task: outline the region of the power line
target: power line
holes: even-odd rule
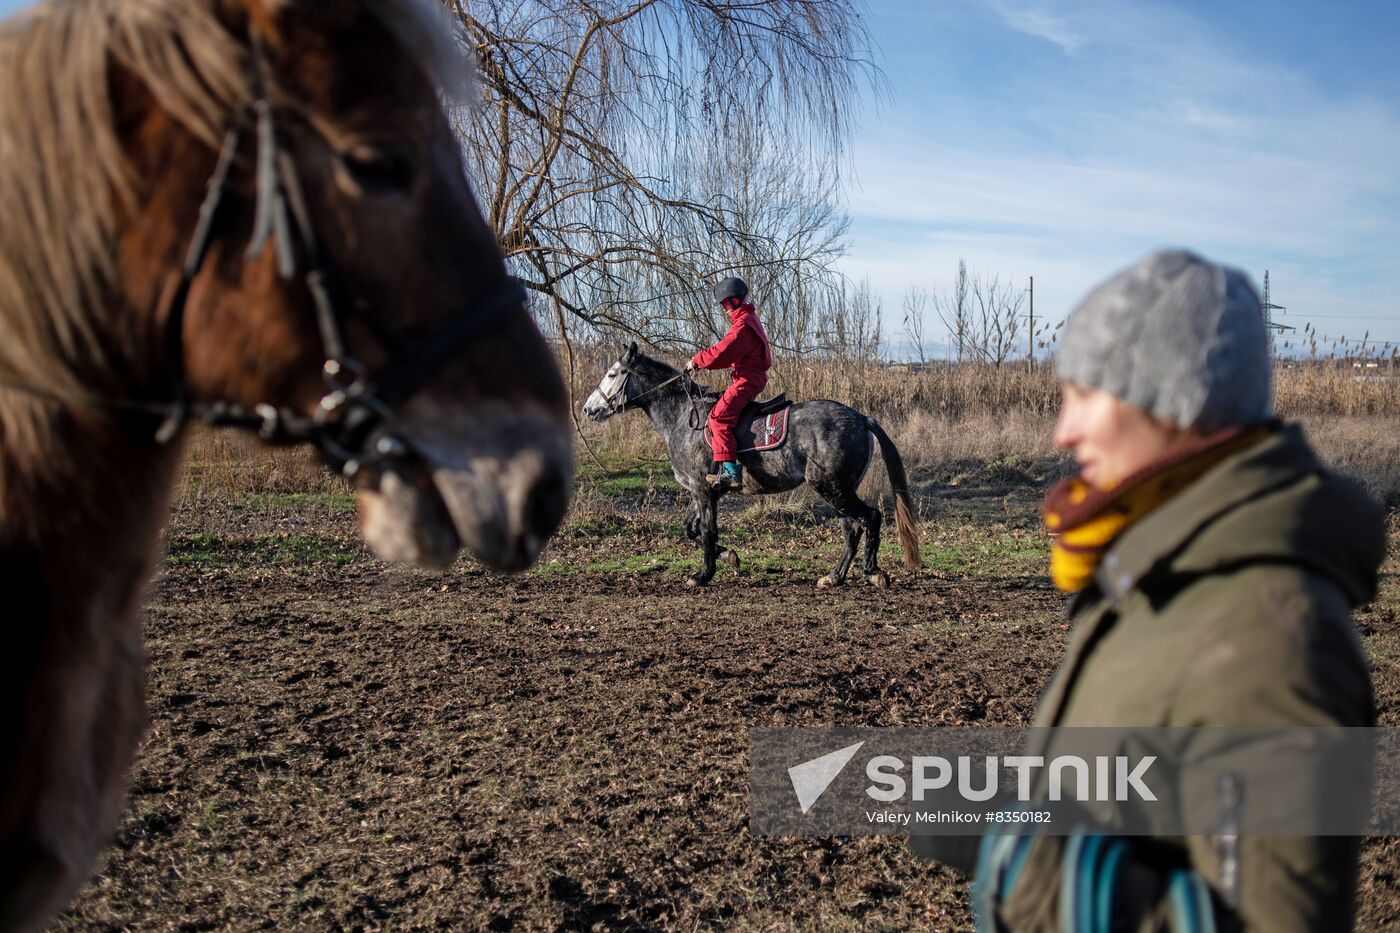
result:
[[[1375,321],[1386,321],[1400,323],[1400,315],[1358,315],[1336,314],[1307,314],[1306,319],[1374,320]]]

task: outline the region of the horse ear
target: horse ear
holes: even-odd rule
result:
[[[628,348],[626,357],[629,362],[634,361],[638,354],[638,345],[634,340]]]

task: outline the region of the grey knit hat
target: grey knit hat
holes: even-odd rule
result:
[[[1272,415],[1271,367],[1268,337],[1258,294],[1243,271],[1213,264],[1187,251],[1157,251],[1096,287],[1069,316],[1056,358],[1056,373],[1061,379],[1108,392],[1164,421],[1183,427],[1210,431],[1262,422]]]

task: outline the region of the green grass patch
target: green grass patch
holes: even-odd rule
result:
[[[660,572],[692,572],[700,566],[699,547],[683,537],[681,525],[639,517],[610,515],[570,523],[567,533],[576,541],[611,540],[607,555],[563,554],[558,561],[544,564],[534,572],[549,575],[588,574],[594,573],[645,574]],[[926,569],[953,576],[986,579],[1046,576],[1048,561],[1048,543],[1040,533],[1002,525],[941,525],[932,522],[922,528],[921,556]],[[742,572],[789,572],[821,576],[833,566],[842,547],[840,525],[831,521],[817,527],[800,527],[759,519],[742,519],[720,526],[721,548],[732,548],[740,555]],[[883,529],[879,560],[885,568],[896,568],[902,562],[902,551],[892,522]],[[862,551],[857,554],[855,567],[859,569]]]
[[[596,473],[587,481],[599,492],[609,497],[632,497],[658,491],[674,493],[680,489],[669,469],[632,468],[623,471],[606,474]]]
[[[615,514],[610,514],[597,517],[590,517],[569,521],[564,527],[563,533],[575,538],[603,538],[614,537],[626,534],[631,530],[631,524],[625,517]]]
[[[218,567],[242,564],[305,565],[325,563],[339,565],[366,558],[366,554],[354,539],[336,536],[297,534],[293,535],[277,535],[225,536],[207,532],[191,534],[172,538],[168,559],[171,564]]]
[[[921,542],[920,553],[925,565],[940,572],[978,577],[1039,576],[1047,573],[1049,544],[1038,537],[969,526],[965,535],[956,535],[960,540],[948,541],[953,535],[940,535],[938,540]]]
[[[312,507],[327,511],[346,512],[353,512],[356,507],[355,495],[348,493],[330,493],[298,492],[296,493],[257,493],[239,497],[231,500],[230,504],[233,508],[244,511],[271,511],[304,509]]]
[[[683,525],[679,521],[665,520],[652,511],[633,516],[616,513],[608,513],[601,515],[589,515],[569,520],[563,527],[559,534],[561,538],[577,541],[626,537],[636,538],[640,542],[671,539],[682,540],[684,535]]]

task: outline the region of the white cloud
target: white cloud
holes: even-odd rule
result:
[[[1256,122],[1249,117],[1210,105],[1187,100],[1178,105],[1181,120],[1186,124],[1208,130],[1218,131],[1235,136],[1255,135]]]
[[[991,4],[994,11],[1009,27],[1033,37],[1045,40],[1058,46],[1067,54],[1074,55],[1085,43],[1085,37],[1070,27],[1068,23],[1044,9],[1025,3],[1012,3],[1005,0],[994,0]]]
[[[1272,268],[1277,300],[1290,306],[1288,322],[1301,324],[1313,312],[1322,330],[1400,338],[1400,322],[1388,296],[1400,292],[1400,271],[1392,246],[1400,237],[1400,175],[1393,167],[1400,144],[1400,115],[1389,101],[1332,98],[1304,73],[1278,62],[1250,60],[1198,18],[1149,2],[1086,0],[1048,5],[1031,0],[982,0],[1006,27],[1050,41],[1075,59],[1019,76],[1014,103],[995,73],[951,102],[919,86],[883,124],[863,129],[853,155],[859,182],[851,190],[852,252],[844,266],[849,275],[870,278],[884,300],[887,324],[898,328],[900,299],[908,285],[946,286],[961,255],[987,271],[1037,279],[1037,309],[1060,316],[1096,282],[1153,247],[1183,245],[1245,268],[1257,279]]]

